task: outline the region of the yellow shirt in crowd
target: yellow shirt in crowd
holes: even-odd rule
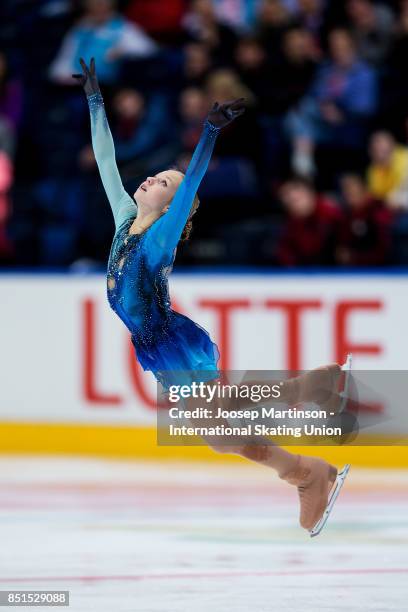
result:
[[[389,166],[381,166],[377,164],[372,164],[368,170],[368,184],[370,192],[376,197],[380,199],[386,199],[391,193],[400,188],[404,181],[406,181],[408,173],[408,148],[403,146],[396,146],[393,154]]]

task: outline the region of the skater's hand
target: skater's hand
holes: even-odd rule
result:
[[[219,128],[223,128],[245,112],[244,98],[240,98],[235,100],[226,102],[220,105],[216,102],[210,111],[207,118],[210,123]]]
[[[94,95],[92,94],[100,93],[100,90],[96,74],[95,66],[95,62],[94,58],[91,58],[89,69],[83,59],[84,58],[80,58],[80,62],[83,72],[82,74],[73,74],[72,77],[75,78],[84,89],[87,96]]]

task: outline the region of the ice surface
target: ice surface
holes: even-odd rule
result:
[[[189,463],[146,463],[70,458],[4,457],[0,458],[0,589],[70,590],[71,612],[183,612],[356,611],[401,612],[408,609],[408,472],[352,470],[323,533],[313,540],[297,524],[298,507],[296,490],[278,479],[268,469],[243,463],[226,466]]]

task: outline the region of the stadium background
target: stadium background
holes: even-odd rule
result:
[[[190,241],[180,245],[169,287],[174,306],[205,327],[221,349],[221,367],[244,370],[310,369],[353,353],[355,370],[407,370],[406,320],[408,309],[408,86],[408,1],[351,0],[57,0],[1,0],[0,5],[0,318],[1,322],[0,479],[0,589],[69,590],[71,610],[178,612],[354,611],[399,612],[407,608],[408,458],[405,445],[298,448],[299,452],[319,455],[340,466],[349,461],[353,466],[323,534],[313,540],[298,524],[298,492],[265,467],[202,447],[156,446],[155,380],[137,365],[127,331],[107,305],[105,271],[114,225],[92,155],[87,103],[70,74],[78,71],[77,56],[95,57],[123,180],[130,194],[146,176],[173,164],[186,167],[211,102],[244,95],[248,101],[247,114],[222,133],[200,192],[201,202]],[[384,402],[384,434],[401,443],[407,419],[392,419]]]
[[[132,358],[127,335],[106,305],[104,272],[113,230],[112,218],[91,151],[87,105],[83,93],[71,80],[79,55],[95,56],[125,185],[131,193],[144,177],[175,163],[186,167],[210,103],[245,95],[249,106],[244,118],[223,132],[200,192],[202,202],[190,241],[180,246],[171,288],[175,306],[207,328],[220,346],[224,369],[308,369],[354,352],[356,369],[405,369],[406,359],[404,336],[407,293],[408,169],[406,60],[408,56],[408,3],[356,0],[340,3],[317,0],[170,0],[88,1],[18,0],[1,4],[0,49],[0,240],[3,385],[0,420],[3,452],[83,453],[133,457],[167,457],[235,461],[202,448],[156,448],[154,430],[154,383]],[[405,448],[347,449],[347,457],[357,465],[407,467]],[[326,456],[340,462],[346,455],[344,449],[325,449]]]

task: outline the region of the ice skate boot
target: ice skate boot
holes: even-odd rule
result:
[[[318,535],[323,528],[330,514],[348,472],[350,466],[346,465],[340,472],[333,466],[322,459],[298,455],[297,464],[292,470],[280,476],[283,480],[297,487],[300,501],[300,523],[303,528],[309,530],[311,537]]]

